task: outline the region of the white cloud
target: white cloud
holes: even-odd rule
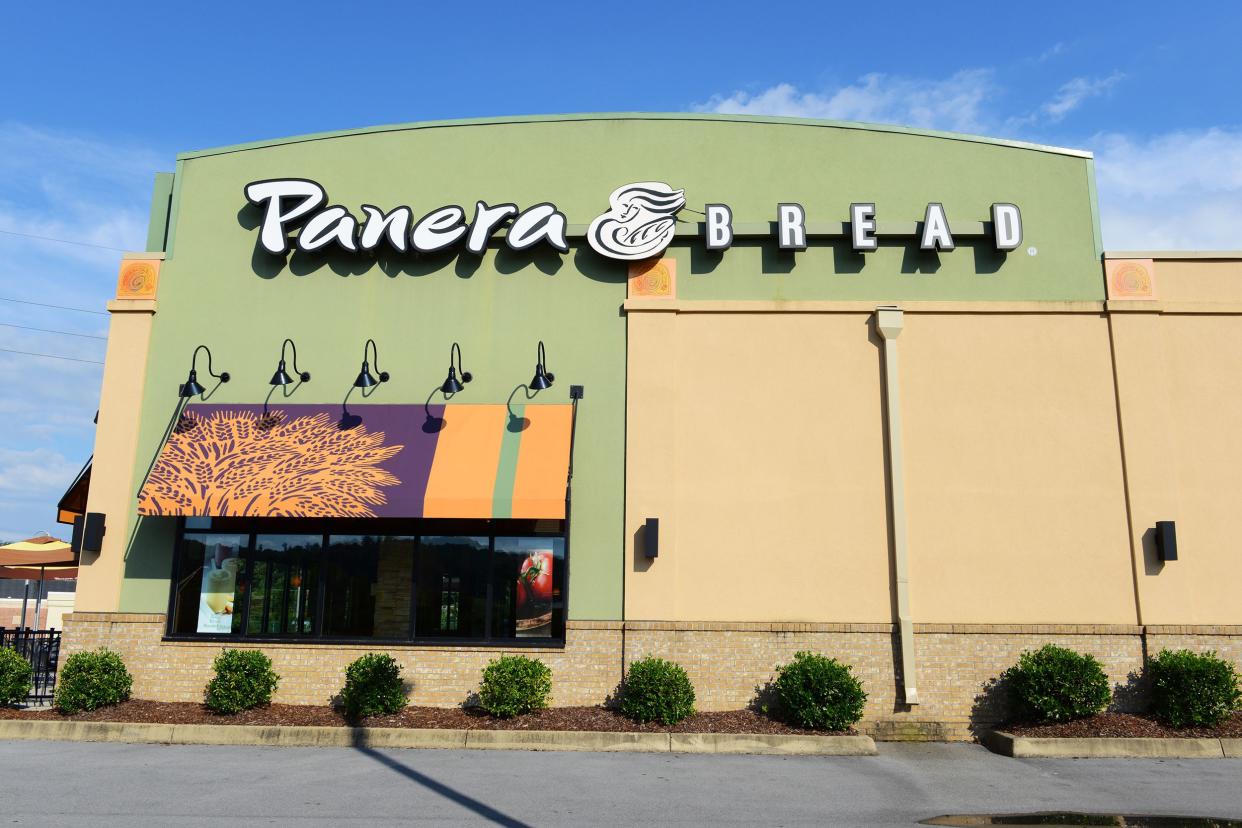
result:
[[[145,147],[47,130],[19,123],[0,123],[0,230],[77,241],[114,248],[140,251],[145,243],[148,205],[155,171],[170,168],[171,159]],[[97,405],[102,366],[0,352],[0,526],[5,537],[27,537],[40,530],[55,531],[55,504],[93,448],[93,419]],[[0,232],[0,296],[101,311],[114,288],[121,252],[38,240]],[[106,336],[108,317],[0,301],[0,323]],[[0,348],[102,361],[106,343],[98,340],[0,327]]]
[[[1068,50],[1065,43],[1060,41],[1055,43],[1041,54],[1036,60],[1042,63],[1059,56]]]
[[[819,93],[801,91],[791,84],[783,83],[756,93],[737,91],[727,95],[717,95],[692,109],[729,114],[757,114],[901,124],[924,128],[971,132],[985,128],[984,106],[995,92],[993,73],[986,69],[971,69],[958,72],[946,79],[938,80],[911,78],[874,73],[863,76],[856,83]]]
[[[29,492],[58,487],[63,492],[82,464],[69,461],[57,451],[46,448],[23,450],[0,448],[0,491],[8,495],[15,493],[25,497]]]
[[[1126,77],[1122,73],[1116,72],[1106,78],[1075,78],[1062,85],[1055,96],[1041,107],[1040,111],[1053,123],[1058,122],[1088,99],[1105,94]]]
[[[1212,129],[1168,133],[1143,140],[1115,133],[1097,135],[1091,142],[1096,149],[1096,165],[1103,235],[1106,247],[1116,249],[1242,249],[1242,129]]]

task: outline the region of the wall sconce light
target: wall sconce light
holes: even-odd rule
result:
[[[658,557],[659,553],[659,518],[646,518],[643,529],[643,550],[646,558],[651,559]]]
[[[296,382],[286,369],[285,349],[287,345],[293,349],[293,359],[294,373],[298,375],[298,382],[309,382],[311,378],[310,372],[300,372],[296,363],[297,356],[295,343],[290,339],[286,338],[282,344],[281,355],[277,369],[270,381],[271,386],[286,386]]]
[[[201,351],[207,351],[208,366],[207,370],[209,375],[223,383],[229,382],[231,375],[227,372],[215,373],[212,366],[212,355],[210,349],[204,345],[200,345],[193,351],[191,368],[186,382],[179,386],[179,398],[187,399],[204,394],[206,390],[197,380],[196,365],[197,354]]]
[[[376,377],[371,374],[367,357],[369,353],[374,355],[374,364],[378,371],[378,354],[377,347],[373,339],[368,339],[364,346],[364,358],[362,362],[360,372],[353,385],[359,388],[370,388],[390,380],[390,375],[380,370],[377,383]]]
[[[1157,521],[1155,527],[1155,540],[1158,559],[1162,562],[1174,561],[1178,559],[1175,521]]]
[[[537,363],[534,376],[529,385],[530,389],[537,391],[545,390],[553,386],[554,380],[554,375],[546,370],[546,360],[544,343],[539,340],[537,352]]]
[[[456,370],[461,368],[462,359],[460,346],[455,341],[450,348],[450,363],[447,377],[440,390],[446,395],[456,394],[464,389],[463,383],[470,383],[473,378],[471,373],[463,370],[461,372],[461,378],[459,382]],[[456,354],[456,363],[454,363],[454,354]]]

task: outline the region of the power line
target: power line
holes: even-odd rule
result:
[[[9,323],[0,323],[1,326],[24,330],[63,335],[100,340],[106,340],[106,337],[65,331],[60,331],[35,327],[18,325]]]
[[[15,236],[39,240],[108,250],[122,252],[130,252],[124,249],[84,242],[62,239],[51,237],[8,230],[0,229],[0,233]]]
[[[93,310],[56,305],[4,297],[0,297],[0,301],[5,301],[42,307],[86,313],[98,315],[107,316],[107,313]]]
[[[23,351],[19,350],[0,348],[0,352],[40,357],[57,359],[82,363],[103,365],[103,361],[81,359],[57,355]]]

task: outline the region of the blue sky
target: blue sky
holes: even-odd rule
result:
[[[487,3],[466,4],[269,2],[201,5],[111,3],[9,4],[0,36],[0,296],[101,311],[114,286],[120,249],[143,249],[152,174],[171,168],[179,151],[310,132],[407,121],[494,115],[594,111],[712,111],[762,113],[908,124],[1091,149],[1096,155],[1106,248],[1242,249],[1242,4],[946,3]],[[54,523],[54,502],[91,451],[101,369],[107,316],[0,302],[0,348],[58,354],[86,363],[0,353],[0,540],[67,530]],[[75,240],[95,247],[41,241],[29,235]]]

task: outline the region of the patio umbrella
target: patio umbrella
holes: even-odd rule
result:
[[[25,540],[0,546],[0,568],[7,569],[15,567],[25,571],[25,575],[8,576],[11,577],[27,577],[27,595],[23,599],[21,626],[25,626],[29,582],[36,566],[39,573],[39,587],[36,597],[36,628],[38,623],[43,587],[49,565],[57,571],[67,567],[73,568],[75,578],[78,558],[68,543],[48,535],[44,534]]]

